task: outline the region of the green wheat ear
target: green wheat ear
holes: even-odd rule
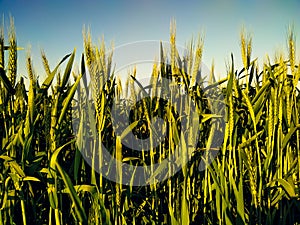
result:
[[[48,61],[47,56],[46,58],[46,54],[44,50],[41,50],[41,55],[44,68],[46,72],[47,77],[51,75],[50,67]]]
[[[8,69],[9,73],[9,78],[11,82],[11,83],[14,87],[15,84],[17,72],[17,48],[16,35],[15,31],[14,22],[13,18],[10,18],[10,23],[9,42],[9,59],[8,63],[9,63]]]
[[[252,51],[252,37],[247,33],[245,28],[243,27],[240,33],[240,43],[241,49],[242,61],[244,65],[245,70],[248,71],[250,64],[251,55]]]

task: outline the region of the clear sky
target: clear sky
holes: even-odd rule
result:
[[[14,16],[18,45],[27,49],[31,46],[31,50],[35,71],[39,77],[44,77],[40,54],[40,50],[44,48],[52,70],[64,55],[72,52],[76,46],[77,52],[76,62],[79,66],[80,55],[83,51],[83,42],[82,31],[84,25],[90,26],[93,38],[96,42],[103,34],[107,45],[113,40],[116,46],[132,42],[146,40],[169,40],[169,28],[171,19],[175,18],[177,26],[177,44],[184,46],[192,37],[204,32],[205,36],[204,44],[203,62],[209,66],[214,58],[216,70],[216,75],[223,77],[226,73],[225,61],[229,62],[231,51],[234,55],[237,65],[240,65],[239,33],[243,24],[253,36],[253,57],[258,57],[262,60],[267,52],[272,57],[277,49],[287,50],[286,39],[288,26],[293,23],[297,40],[297,47],[300,42],[300,18],[299,14],[300,0],[287,0],[283,1],[275,0],[246,0],[242,1],[230,0],[212,0],[208,1],[196,0],[184,1],[158,0],[148,1],[144,0],[110,1],[93,0],[81,1],[76,0],[70,1],[46,0],[0,0],[0,15],[3,15],[5,30],[9,25],[9,15]],[[24,61],[27,50],[19,51],[19,75],[27,76]]]

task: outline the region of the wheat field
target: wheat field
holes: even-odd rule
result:
[[[6,41],[3,26],[0,30],[0,218],[0,224],[172,224],[300,224],[300,136],[300,99],[298,85],[300,74],[300,65],[296,58],[295,37],[291,29],[287,37],[288,51],[279,53],[272,59],[268,58],[260,69],[257,58],[252,57],[252,40],[245,30],[241,31],[240,42],[243,68],[236,68],[233,54],[224,79],[216,80],[213,64],[209,75],[199,73],[205,41],[200,37],[197,43],[190,42],[186,56],[179,56],[176,47],[176,31],[173,23],[170,32],[170,57],[161,49],[160,60],[153,65],[150,85],[146,87],[141,84],[136,71],[129,75],[126,84],[122,84],[116,75],[112,64],[113,54],[104,43],[93,44],[90,31],[84,31],[84,50],[78,70],[74,69],[76,50],[62,58],[56,68],[50,68],[45,51],[41,53],[46,76],[44,80],[37,80],[29,53],[26,61],[29,85],[25,86],[23,77],[17,78],[17,55],[19,51],[13,21]],[[114,159],[134,167],[146,168],[136,179],[130,178],[131,171],[119,166],[115,167],[102,163],[104,147]],[[151,144],[142,146],[150,151],[135,151],[124,142],[129,131],[141,139],[149,138]],[[105,167],[107,173],[116,174],[119,182],[112,181],[96,171]],[[131,124],[114,123],[114,112],[118,112],[118,117],[127,116]],[[172,161],[163,161],[177,151],[179,143],[184,154]],[[165,121],[164,126],[151,127],[151,120],[157,116]],[[171,101],[178,98],[178,88],[189,97],[189,101]],[[149,175],[153,182],[143,186],[142,180]],[[154,145],[159,133],[165,134],[158,145]],[[206,87],[203,83],[205,75],[210,82]],[[193,134],[197,136],[197,144],[193,146]],[[194,130],[188,129],[197,120]],[[176,174],[170,173],[181,165]],[[125,130],[121,133],[115,132],[118,128]],[[90,75],[90,83],[86,76],[88,71]],[[83,157],[85,149],[91,150]],[[161,164],[154,168],[153,163]]]

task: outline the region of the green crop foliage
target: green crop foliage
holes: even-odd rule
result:
[[[7,42],[4,38],[4,27],[0,31],[0,224],[173,224],[300,224],[300,132],[300,99],[298,85],[300,74],[300,64],[296,61],[295,40],[292,29],[287,37],[288,47],[288,58],[281,52],[272,62],[269,58],[260,70],[256,59],[251,59],[252,39],[243,29],[241,33],[241,52],[243,68],[235,68],[233,54],[231,64],[224,79],[216,80],[212,64],[211,74],[198,74],[205,44],[202,36],[195,45],[192,41],[187,48],[189,53],[180,57],[176,48],[176,35],[175,22],[171,24],[170,41],[170,60],[161,44],[160,62],[154,63],[150,86],[144,86],[140,83],[136,69],[129,75],[124,88],[114,72],[112,61],[114,53],[105,47],[104,40],[98,45],[93,44],[90,32],[84,31],[84,50],[79,71],[73,69],[76,50],[62,58],[56,68],[50,68],[45,52],[41,52],[46,78],[41,84],[34,72],[30,53],[27,57],[27,68],[30,87],[25,86],[23,77],[17,80],[17,42],[12,19]],[[103,157],[103,146],[120,162],[135,166],[146,166],[145,175],[152,174],[146,186],[128,185],[111,181],[97,173],[97,167],[101,168],[106,165],[97,164]],[[149,151],[134,151],[122,142],[131,131],[139,138],[149,137]],[[120,109],[120,116],[130,117],[130,124],[113,124],[113,107]],[[122,180],[129,173],[117,164],[108,168]],[[177,91],[178,87],[191,98],[186,102],[173,100],[178,98]],[[158,116],[165,121],[163,126],[153,128],[151,120]],[[181,154],[172,162],[164,160],[178,150],[181,142]],[[92,149],[89,158],[92,164],[88,164],[80,153],[86,149]],[[154,143],[161,132],[166,134],[157,147]],[[176,174],[172,176],[172,171],[183,162],[187,162]],[[192,147],[193,134],[199,135],[196,147]],[[196,121],[200,124],[193,131],[187,128]],[[204,86],[204,76],[208,76],[211,84]],[[125,128],[119,135],[113,130],[119,127]],[[74,134],[74,123],[81,132]],[[208,152],[216,156],[214,160],[210,159]],[[127,108],[131,108],[130,115],[126,115]],[[92,83],[88,83],[87,70]],[[192,114],[192,104],[197,114]],[[199,166],[204,166],[206,170],[199,170]],[[97,144],[96,137],[104,146]],[[154,163],[162,163],[154,168]],[[136,99],[141,99],[133,106]],[[219,110],[212,111],[212,106]]]

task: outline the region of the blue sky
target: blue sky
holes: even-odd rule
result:
[[[171,19],[175,18],[177,26],[177,45],[185,45],[193,36],[197,37],[198,33],[205,33],[203,61],[209,68],[214,58],[216,70],[216,75],[222,77],[226,74],[225,61],[229,62],[231,51],[234,55],[237,65],[241,67],[239,43],[239,34],[243,24],[253,37],[253,57],[259,57],[261,63],[267,52],[272,57],[276,50],[286,50],[286,37],[288,25],[294,23],[297,45],[299,47],[300,25],[300,17],[297,12],[300,8],[300,0],[273,1],[269,0],[246,0],[242,1],[228,0],[215,0],[207,1],[197,0],[185,1],[157,0],[149,1],[143,0],[113,1],[99,1],[94,0],[80,1],[75,0],[71,1],[19,0],[0,0],[0,15],[3,15],[5,28],[9,27],[9,15],[14,16],[18,45],[27,49],[19,52],[19,75],[27,76],[24,61],[27,51],[30,45],[35,71],[42,79],[44,75],[40,54],[40,50],[44,48],[52,70],[64,55],[72,52],[76,46],[77,52],[76,62],[79,66],[80,55],[83,51],[83,43],[82,30],[84,25],[90,26],[93,38],[96,42],[103,34],[107,45],[113,40],[116,47],[131,42],[147,40],[169,40],[169,28]]]

